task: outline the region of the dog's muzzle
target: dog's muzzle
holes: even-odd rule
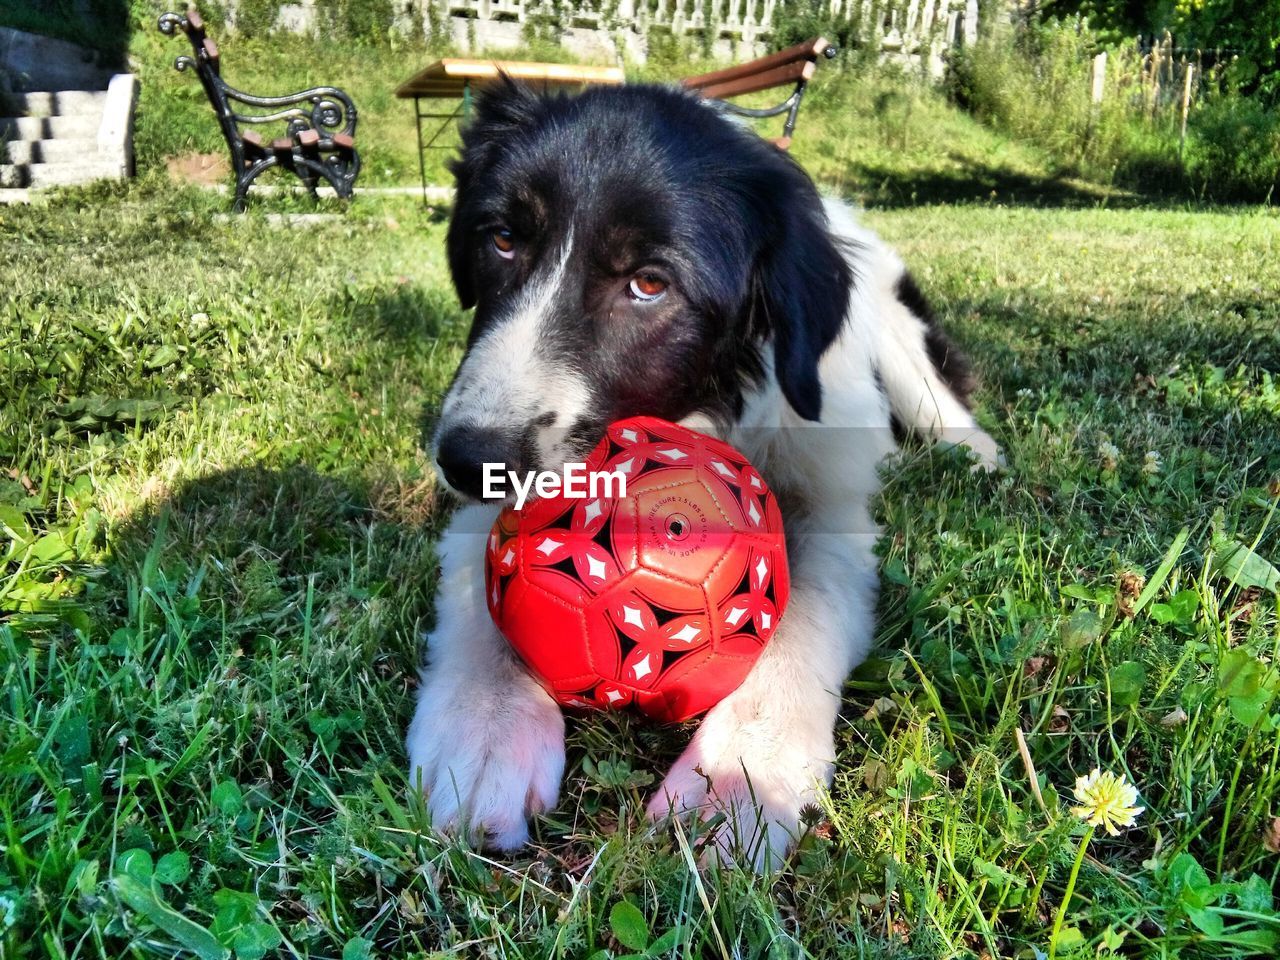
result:
[[[437,467],[448,486],[461,495],[477,499],[483,498],[485,464],[500,464],[503,472],[521,469],[522,449],[518,436],[498,429],[472,426],[457,426],[444,429],[435,445],[435,459]]]

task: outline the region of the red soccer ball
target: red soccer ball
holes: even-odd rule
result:
[[[639,417],[614,423],[586,461],[586,471],[611,471],[626,476],[626,496],[568,497],[563,491],[502,512],[488,537],[485,568],[489,609],[495,623],[541,684],[563,706],[614,709],[632,705],[653,718],[674,722],[690,718],[713,706],[743,681],[776,629],[789,597],[789,578],[781,517],[773,494],[744,456],[724,442],[660,419]]]

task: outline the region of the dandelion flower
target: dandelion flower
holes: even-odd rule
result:
[[[1073,814],[1091,826],[1103,826],[1109,835],[1116,836],[1120,831],[1116,827],[1130,827],[1134,825],[1136,817],[1146,809],[1136,805],[1139,798],[1136,788],[1126,781],[1123,774],[1119,776],[1095,768],[1088,775],[1077,778],[1073,793],[1081,805],[1070,810]]]

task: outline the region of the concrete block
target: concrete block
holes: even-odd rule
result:
[[[0,187],[21,187],[38,188],[79,184],[101,179],[118,179],[120,175],[115,163],[95,158],[71,163],[0,164]]]
[[[84,114],[96,114],[100,112],[106,96],[105,91],[63,90],[5,94],[5,104],[17,115],[37,117]]]
[[[136,77],[131,74],[117,74],[111,78],[103,106],[102,118],[97,134],[98,153],[103,161],[113,163],[119,171],[118,176],[125,177],[131,175],[133,168],[133,128],[135,107],[139,89]]]

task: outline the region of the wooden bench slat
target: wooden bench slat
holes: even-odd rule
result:
[[[217,70],[219,63],[220,53],[216,43],[212,38],[206,37],[202,42],[201,47],[206,57],[213,65]]]
[[[292,139],[285,137],[273,139],[271,144],[271,148],[274,152],[281,153],[292,153],[294,145]]]
[[[332,139],[335,146],[341,149],[350,151],[354,149],[354,138],[349,135],[340,133],[334,135]]]
[[[193,6],[188,8],[186,18],[192,31],[198,33],[201,38],[204,38],[205,25],[201,16],[196,8]]]
[[[696,76],[685,78],[681,82],[686,88],[705,92],[707,87],[722,85],[741,78],[755,76],[787,65],[815,61],[830,44],[824,37],[817,37],[811,40],[740,65]]]
[[[816,73],[816,64],[812,61],[799,61],[778,66],[766,71],[745,76],[725,82],[721,82],[703,87],[695,91],[701,95],[710,99],[725,99],[784,85],[792,85],[802,80],[807,82]]]
[[[596,84],[621,84],[626,80],[622,68],[566,64],[554,64],[514,61],[445,58],[432,64],[397,87],[394,94],[398,97],[456,98],[461,96],[468,85],[475,89],[497,81],[502,73],[538,89],[546,89],[558,86],[576,86]]]
[[[320,134],[313,129],[299,131],[297,138],[300,145],[305,149],[313,149],[318,146],[320,139]]]

